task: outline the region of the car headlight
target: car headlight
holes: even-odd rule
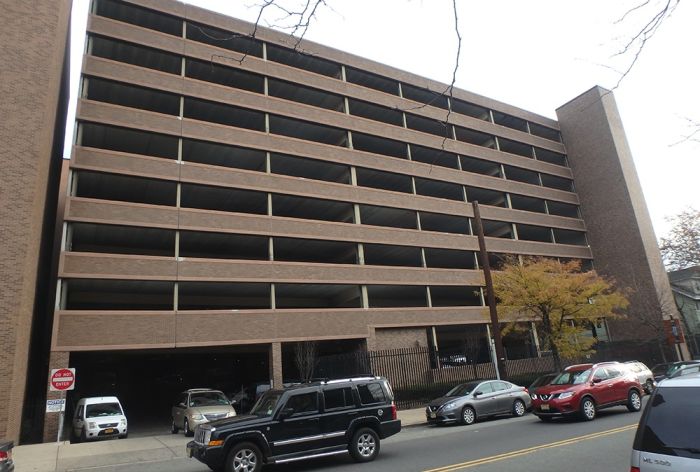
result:
[[[127,424],[126,419],[121,419],[120,421],[121,425],[125,425],[124,426]]]
[[[88,424],[88,428],[91,429],[96,429],[97,426],[95,422],[89,422]]]
[[[530,395],[532,400],[536,400],[538,398],[536,394],[534,393],[533,393]]]
[[[458,406],[458,402],[454,401],[444,404],[442,407],[443,410],[449,410],[454,408]]]
[[[235,411],[231,411],[227,412],[225,417],[228,418],[233,417],[237,416],[236,415]]]
[[[572,397],[574,394],[574,392],[564,392],[559,395],[560,400],[561,399],[564,399]]]
[[[194,414],[191,416],[192,420],[203,420],[204,418],[205,417],[201,414]]]

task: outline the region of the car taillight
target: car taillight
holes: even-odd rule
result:
[[[0,451],[0,464],[9,460],[9,457],[8,452],[4,451]]]
[[[639,467],[632,466],[630,470],[630,472],[641,472]]]
[[[524,392],[529,395],[529,391],[528,388],[524,388]]]
[[[391,418],[392,420],[396,420],[397,418],[397,408],[395,404],[395,403],[392,402],[391,407]]]

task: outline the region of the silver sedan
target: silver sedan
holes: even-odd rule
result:
[[[496,380],[479,380],[457,385],[444,396],[431,401],[426,408],[426,416],[428,423],[436,424],[440,423],[459,422],[463,424],[472,424],[480,418],[504,414],[508,414],[518,417],[524,415],[531,406],[531,399],[526,388],[518,386],[506,381]]]

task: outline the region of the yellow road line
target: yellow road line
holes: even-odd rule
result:
[[[608,430],[571,438],[555,442],[509,452],[456,464],[445,466],[438,468],[426,470],[423,472],[451,472],[493,462],[504,460],[532,453],[542,449],[553,448],[573,444],[582,441],[598,438],[631,430],[637,428],[637,423],[628,425]]]

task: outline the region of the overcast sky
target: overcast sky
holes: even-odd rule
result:
[[[616,22],[627,10],[645,0],[531,0],[457,0],[462,48],[456,86],[552,118],[557,108],[593,86],[614,87],[631,59],[631,55],[614,57],[631,36],[653,17],[665,0],[650,0],[649,5],[628,15],[623,22]],[[657,236],[666,234],[670,226],[663,218],[678,213],[688,206],[700,208],[700,143],[682,139],[693,131],[687,120],[700,121],[700,64],[697,59],[700,49],[700,1],[683,1],[647,43],[636,65],[614,92]],[[446,83],[451,81],[457,44],[451,0],[325,0],[329,7],[320,9],[306,36],[310,40]],[[69,123],[74,121],[74,105],[84,40],[88,0],[74,0],[71,64],[71,107]],[[187,0],[194,4],[251,22],[257,17],[256,0]],[[279,23],[280,12],[271,11],[264,21]]]

